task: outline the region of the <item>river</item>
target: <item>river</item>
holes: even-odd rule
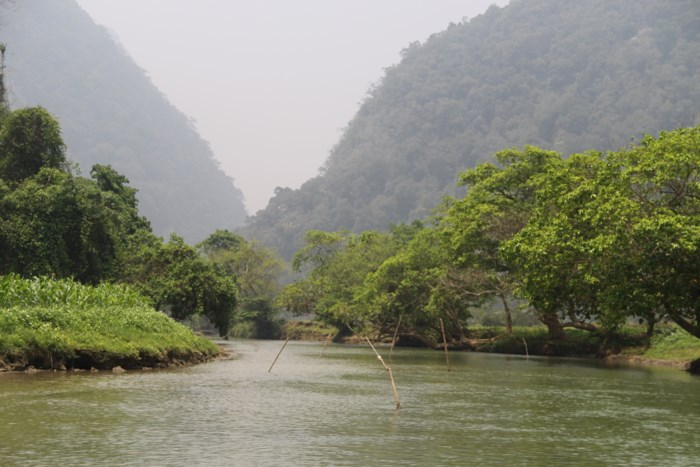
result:
[[[237,358],[179,369],[121,373],[53,373],[0,375],[0,466],[92,465],[123,466],[233,466],[504,465],[579,465],[700,466],[700,378],[672,368],[612,368],[591,360],[533,358],[460,352],[450,352],[451,372],[446,369],[444,354],[433,350],[395,349],[390,359],[402,408],[396,410],[389,375],[368,346],[331,345],[320,358],[322,344],[289,342],[271,372],[267,372],[283,343],[274,341],[234,341],[229,343]],[[385,361],[389,362],[389,348],[378,348]]]

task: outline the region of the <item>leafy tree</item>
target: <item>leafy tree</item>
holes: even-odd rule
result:
[[[38,173],[42,167],[47,167],[59,169],[66,169],[65,145],[61,137],[59,124],[46,110],[40,107],[18,109],[11,112],[3,122],[0,132],[0,177],[7,181],[16,183]]]
[[[0,270],[4,273],[14,272],[24,276],[37,275],[54,275],[58,277],[72,277],[82,282],[94,284],[104,280],[114,280],[118,277],[122,257],[126,252],[128,237],[138,229],[147,229],[147,222],[138,217],[135,206],[128,206],[112,192],[102,190],[96,182],[53,168],[46,167],[0,194],[0,240],[5,246],[0,253]]]
[[[357,294],[365,319],[379,330],[380,334],[391,335],[398,331],[401,337],[421,341],[430,346],[435,345],[441,334],[439,319],[443,317],[447,320],[447,331],[459,339],[465,337],[466,320],[469,316],[468,309],[471,304],[459,288],[446,278],[450,273],[445,257],[444,249],[437,231],[431,228],[426,228],[416,233],[410,242],[402,247],[396,254],[386,259],[375,271],[368,274]]]
[[[225,273],[237,279],[239,290],[239,312],[236,320],[253,322],[257,337],[266,338],[275,337],[279,330],[277,315],[278,311],[273,302],[279,292],[279,279],[285,268],[284,262],[275,255],[273,251],[260,245],[257,241],[247,242],[243,237],[225,230],[217,230],[201,243],[197,247],[208,259],[220,266]]]
[[[442,229],[449,254],[449,260],[458,273],[469,280],[465,282],[463,293],[482,300],[492,298],[499,299],[504,307],[508,332],[512,332],[512,321],[509,303],[517,286],[516,264],[501,254],[501,246],[515,235],[526,225],[535,205],[535,195],[544,176],[561,164],[563,159],[556,152],[543,150],[533,146],[526,146],[523,150],[509,149],[496,153],[495,158],[501,167],[486,162],[460,175],[460,182],[469,186],[469,192],[461,199],[454,201],[441,220]],[[558,316],[547,309],[537,308],[541,321],[546,324],[552,337],[560,337],[564,334]]]
[[[639,145],[603,156],[595,153],[572,156],[560,170],[548,173],[537,192],[537,206],[527,226],[505,245],[504,252],[519,268],[523,294],[537,308],[569,318],[570,324],[595,329],[587,320],[594,319],[612,331],[629,317],[641,317],[647,321],[650,334],[655,323],[666,314],[690,333],[700,337],[700,289],[697,278],[700,274],[700,157],[700,129],[696,127],[661,133],[657,139],[645,137]]]
[[[2,122],[9,113],[9,107],[7,99],[7,93],[5,81],[5,61],[6,43],[0,43],[0,126]]]
[[[598,296],[601,285],[601,271],[593,254],[596,249],[592,238],[598,235],[598,227],[585,210],[591,201],[609,196],[599,184],[598,176],[602,166],[601,156],[595,152],[571,157],[542,177],[536,195],[537,201],[527,225],[502,247],[503,254],[516,268],[520,282],[519,292],[543,315],[558,316],[566,321],[562,325],[593,331],[598,329],[591,321],[597,319],[602,322],[607,331],[613,330],[622,323],[620,319],[609,315],[602,316]]]
[[[601,295],[601,300],[609,311],[644,317],[651,323],[661,314],[666,314],[684,329],[695,336],[700,338],[700,196],[700,126],[662,133],[656,139],[648,135],[635,147],[608,155],[608,171],[605,175],[611,182],[610,196],[589,205],[589,212],[594,210],[611,215],[605,220],[601,214],[594,218],[601,234],[595,239],[601,259],[607,259],[604,280],[606,286]]]
[[[293,262],[293,269],[298,272],[307,270],[308,276],[285,287],[278,300],[279,305],[297,313],[311,311],[320,319],[341,329],[341,333],[348,333],[351,329],[360,328],[364,323],[365,313],[355,300],[355,295],[359,290],[368,274],[378,268],[384,260],[396,252],[397,246],[391,235],[369,231],[358,234],[351,234],[347,232],[334,232],[308,231],[306,237],[308,243],[295,254]]]
[[[226,336],[233,321],[238,300],[237,286],[235,277],[228,274],[218,265],[201,257],[195,249],[184,242],[182,238],[172,234],[169,243],[163,243],[151,234],[142,232],[138,234],[139,240],[134,242],[136,247],[132,255],[127,259],[122,280],[135,286],[144,294],[152,299],[157,308],[169,310],[174,318],[183,319],[198,315],[205,316],[216,326],[221,336]]]

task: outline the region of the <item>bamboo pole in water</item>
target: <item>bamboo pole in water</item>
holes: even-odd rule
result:
[[[442,333],[444,349],[446,361],[447,371],[451,371],[451,367],[450,366],[448,350],[445,331],[444,324],[443,320],[440,318],[441,331]]]
[[[400,402],[393,375],[393,372],[390,366],[385,363],[381,356],[371,342],[368,337],[364,336],[370,346],[377,356],[377,357],[382,364],[389,373],[392,387],[396,403],[396,410],[400,409]]]
[[[278,353],[268,371],[268,373],[270,373],[276,362],[279,357],[287,344],[289,340],[289,337],[287,337],[282,347]]]
[[[392,339],[392,343],[389,354],[389,362],[393,361],[392,360],[392,355],[395,345],[398,333],[401,323],[403,315],[403,313],[402,313],[399,318],[395,332]]]
[[[325,343],[323,348],[319,356],[320,357],[322,357],[329,343],[330,343],[333,332],[330,332]]]
[[[525,337],[521,337],[522,340],[524,344],[526,353],[526,359],[529,360],[529,356],[528,347],[525,339],[523,338]]]

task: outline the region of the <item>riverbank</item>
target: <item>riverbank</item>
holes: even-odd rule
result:
[[[605,337],[601,335],[574,329],[566,329],[566,339],[554,340],[549,338],[545,327],[538,326],[526,327],[515,327],[512,336],[507,335],[502,328],[489,328],[485,327],[471,329],[468,336],[460,341],[450,341],[447,348],[452,351],[471,351],[475,352],[556,357],[597,358],[618,364],[666,366],[690,371],[696,374],[700,373],[700,340],[690,335],[675,325],[661,326],[652,338],[646,336],[642,327],[625,327],[614,335]],[[314,321],[292,321],[284,325],[283,336],[292,340],[323,341],[337,334],[337,329]],[[431,347],[437,350],[443,350],[443,344],[439,342],[431,342],[412,335],[399,334],[396,345],[407,347]],[[334,341],[351,344],[363,342],[363,338],[353,336],[335,337]],[[384,338],[381,342],[391,344],[391,338]]]
[[[205,362],[220,357],[224,352],[209,339],[195,334],[191,330],[152,308],[144,307],[123,307],[113,306],[76,309],[65,307],[43,308],[45,307],[3,309],[0,313],[0,371],[23,371],[29,369],[62,370],[95,370],[162,368]]]
[[[204,362],[218,357],[224,352],[209,339],[196,335],[193,331],[153,308],[147,299],[127,287],[105,283],[97,287],[84,286],[70,281],[58,281],[42,278],[28,280],[8,276],[0,280],[0,371],[22,371],[32,369],[59,370],[96,370],[159,368]]]

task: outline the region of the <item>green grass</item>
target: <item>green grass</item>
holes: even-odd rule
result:
[[[14,276],[0,277],[0,359],[15,362],[20,366],[29,364],[40,367],[71,366],[81,367],[90,366],[105,368],[118,365],[132,367],[160,365],[173,360],[202,360],[219,353],[218,347],[207,339],[196,335],[191,330],[152,308],[146,299],[127,287],[106,284],[98,287],[88,287],[69,281],[55,281],[44,278],[24,280]]]
[[[660,330],[651,340],[651,345],[641,356],[648,358],[673,361],[690,361],[700,359],[700,340],[680,328],[676,326],[669,326]]]

